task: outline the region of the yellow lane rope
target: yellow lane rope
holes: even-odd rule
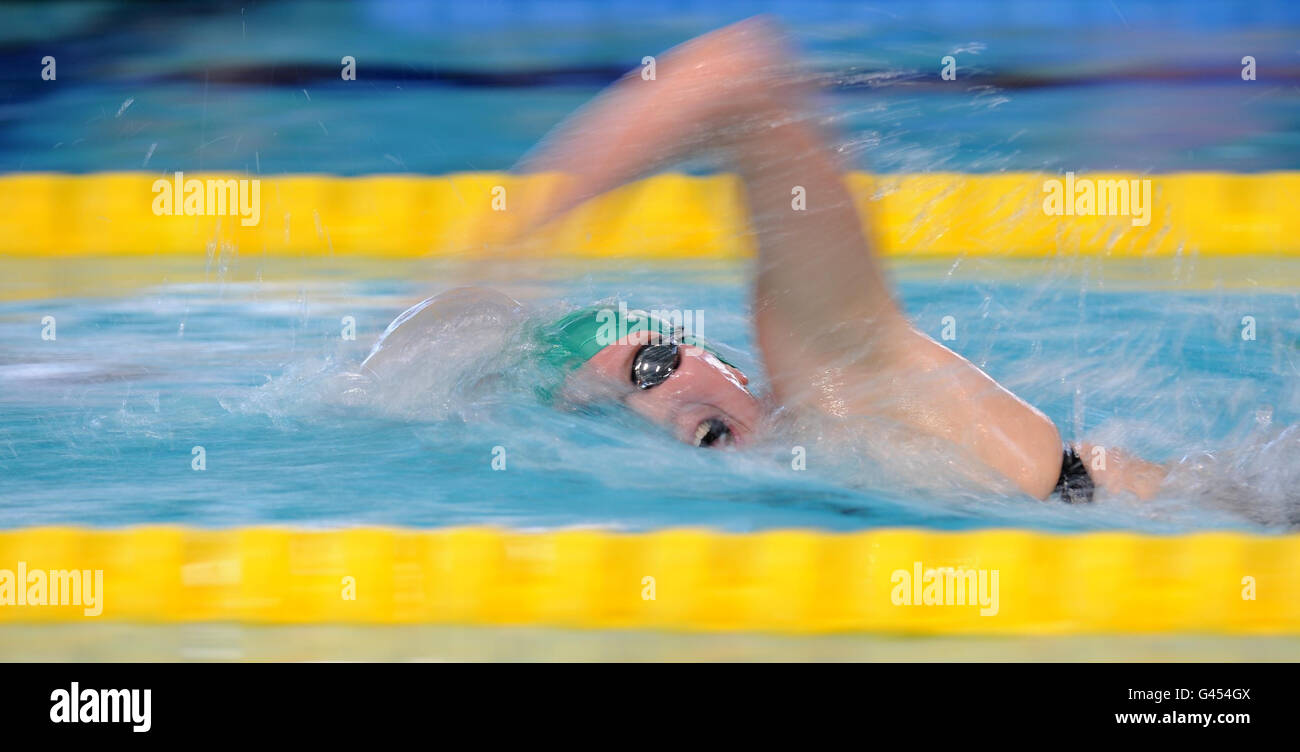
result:
[[[1225,532],[1162,537],[1123,533],[1063,535],[1014,530],[964,532],[882,529],[850,534],[798,531],[731,534],[689,529],[633,534],[581,531],[526,533],[481,528],[436,530],[364,529],[305,531],[270,528],[207,530],[170,527],[115,529],[36,528],[0,531],[0,623],[70,621],[298,623],[536,625],[567,627],[952,634],[1205,633],[1232,634],[1300,634],[1300,536],[1265,537]],[[76,601],[72,581],[86,586]],[[15,593],[22,580],[28,585],[21,600]]]
[[[204,214],[186,216],[183,195],[169,208],[158,204],[155,180],[174,183],[174,174],[116,173],[77,175],[19,173],[0,176],[0,256],[40,256],[200,254],[219,248],[247,255],[416,257],[506,250],[499,247],[555,177],[524,177],[500,173],[471,173],[440,176],[385,175],[356,177],[281,175],[259,178],[256,225],[244,226],[236,209],[228,204],[222,217],[210,214],[221,207],[208,199],[208,180],[249,178],[245,175],[184,174],[203,183]],[[1217,255],[1300,253],[1300,172],[1258,174],[1079,175],[1062,201],[1079,210],[1104,211],[1107,216],[1050,215],[1044,204],[1053,195],[1046,182],[1063,176],[1028,173],[972,174],[851,175],[846,179],[856,199],[871,212],[884,253],[922,255],[970,254],[1032,256],[1081,253],[1132,256],[1195,253]],[[741,257],[753,252],[738,181],[731,175],[696,177],[668,174],[626,186],[578,209],[529,246],[512,246],[513,252],[591,257]],[[1083,179],[1099,189],[1104,181],[1150,179],[1150,203],[1083,201]],[[816,210],[818,196],[804,195],[807,209]],[[221,185],[211,196],[231,195]]]

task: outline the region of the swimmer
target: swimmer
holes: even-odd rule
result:
[[[954,445],[1034,498],[1089,501],[1095,487],[1148,499],[1158,491],[1167,469],[1109,449],[1104,467],[1091,467],[1092,445],[1065,445],[1054,423],[968,361],[913,327],[896,301],[832,147],[807,114],[813,110],[813,88],[794,73],[781,36],[769,21],[754,18],[692,40],[658,57],[656,79],[645,80],[635,71],[617,82],[548,137],[525,165],[528,170],[567,175],[559,188],[531,204],[526,229],[536,229],[585,200],[706,149],[721,152],[741,179],[759,250],[752,299],[759,354],[770,381],[770,395],[762,400],[749,390],[749,378],[706,341],[682,337],[672,326],[649,315],[582,309],[539,329],[540,356],[560,376],[537,390],[544,401],[618,401],[692,445],[706,447],[744,446],[754,440],[767,414],[778,408],[811,412],[834,419],[873,415]],[[418,333],[422,316],[407,313],[391,326],[385,342],[406,325]],[[519,305],[505,296],[473,293],[504,313]],[[384,341],[365,363],[373,374],[383,370]],[[804,187],[807,211],[791,210],[792,187]],[[439,308],[427,302],[418,314]]]

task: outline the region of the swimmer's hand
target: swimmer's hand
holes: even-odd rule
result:
[[[556,182],[549,182],[512,203],[526,216],[518,226],[519,233],[528,233],[587,199],[682,160],[699,151],[724,146],[732,141],[746,124],[753,127],[767,122],[790,98],[793,81],[786,74],[792,67],[779,31],[773,21],[759,16],[701,36],[656,57],[654,79],[643,76],[643,67],[630,72],[549,134],[515,169],[528,173],[553,173],[563,177]]]
[[[1111,494],[1131,494],[1144,502],[1156,496],[1169,472],[1168,466],[1142,460],[1123,450],[1087,443],[1081,443],[1078,450],[1091,478],[1097,487]]]

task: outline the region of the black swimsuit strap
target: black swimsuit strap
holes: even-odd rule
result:
[[[1074,448],[1067,446],[1063,452],[1063,459],[1061,473],[1054,491],[1060,495],[1061,500],[1067,503],[1087,503],[1093,500],[1095,485],[1084,463],[1078,455]]]

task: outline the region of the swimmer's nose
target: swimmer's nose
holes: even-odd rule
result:
[[[726,443],[734,443],[733,429],[739,428],[739,433],[745,434],[758,422],[761,410],[757,401],[744,385],[745,381],[738,377],[735,370],[715,358],[691,357],[682,358],[680,378],[666,382],[659,389],[674,383],[673,398],[684,404],[705,405],[711,406],[722,415],[717,416],[724,421],[713,440],[724,439]],[[700,423],[695,429],[694,438],[698,439],[710,431]]]
[[[747,386],[749,382],[748,376],[741,370],[723,362],[715,356],[701,348],[689,346],[682,348],[683,358],[694,357],[702,359],[700,365],[709,365],[715,368],[719,366],[726,372],[730,373],[743,386]]]

